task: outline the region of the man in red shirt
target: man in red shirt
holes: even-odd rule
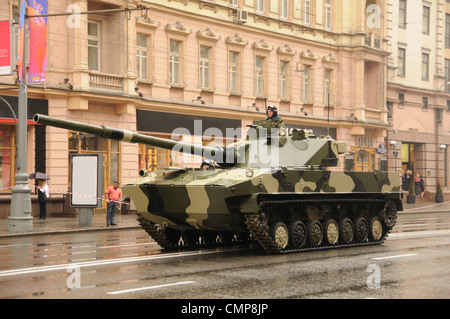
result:
[[[107,226],[113,225],[114,226],[116,225],[115,220],[115,216],[118,204],[121,200],[122,196],[122,192],[120,188],[119,189],[119,185],[118,181],[114,181],[113,185],[108,187],[105,192],[105,197],[107,201],[107,217],[106,215],[107,222]]]

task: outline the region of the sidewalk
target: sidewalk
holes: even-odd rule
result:
[[[139,229],[141,228],[137,220],[137,215],[133,213],[124,215],[116,214],[115,221],[118,226],[106,226],[106,214],[97,214],[93,215],[92,226],[79,226],[78,216],[72,218],[62,217],[51,217],[41,220],[37,217],[33,217],[33,228],[31,232],[21,233],[8,232],[8,218],[0,219],[0,238],[35,235],[51,234],[71,232],[98,231],[109,230],[107,231],[122,229]]]
[[[131,213],[126,215],[116,214],[116,220],[117,226],[106,226],[106,218],[105,214],[99,214],[93,215],[93,219],[92,226],[79,226],[78,217],[69,218],[65,217],[50,217],[44,220],[40,220],[37,216],[33,218],[33,229],[31,232],[23,233],[13,233],[8,231],[8,218],[0,219],[0,239],[8,237],[21,236],[51,234],[70,232],[97,231],[107,230],[130,229],[140,229],[136,214]],[[438,204],[434,202],[417,199],[415,204],[408,204],[404,203],[404,210],[398,214],[413,213],[447,212],[450,212],[450,201]]]

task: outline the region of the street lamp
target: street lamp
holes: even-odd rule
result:
[[[394,171],[397,171],[396,165],[397,161],[397,156],[398,158],[399,152],[395,150],[393,151],[394,159]]]
[[[22,71],[23,75],[22,80],[19,84],[18,97],[18,119],[17,144],[18,154],[17,158],[18,166],[18,170],[15,176],[15,185],[12,189],[12,195],[10,209],[10,215],[8,218],[8,232],[13,232],[18,233],[29,232],[33,230],[31,202],[31,190],[28,185],[29,176],[27,172],[27,106],[26,61],[27,50],[26,47],[26,38],[24,35],[23,40],[23,66]],[[26,17],[23,28],[25,32],[25,23],[28,19]]]

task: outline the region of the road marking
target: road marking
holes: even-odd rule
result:
[[[194,281],[182,281],[184,282],[179,282],[167,284],[164,284],[153,286],[144,287],[129,289],[124,290],[109,292],[106,293],[112,295],[128,293],[134,292],[147,290],[156,289],[174,286],[181,285],[192,284],[196,282]]]
[[[388,240],[391,239],[401,238],[408,237],[416,237],[437,236],[443,236],[448,235],[450,234],[450,230],[446,230],[423,231],[416,231],[406,232],[396,233],[392,233],[388,235]]]
[[[156,245],[156,242],[151,242],[149,243],[145,242],[147,243],[143,243],[125,244],[114,245],[104,246],[100,246],[97,248],[101,249],[118,248],[132,247],[141,246]]]
[[[418,255],[414,253],[412,254],[408,254],[398,255],[390,256],[378,257],[372,258],[370,259],[377,260],[391,259],[400,258],[414,256]]]

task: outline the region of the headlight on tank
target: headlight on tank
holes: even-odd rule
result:
[[[246,171],[246,176],[248,177],[252,177],[254,173],[254,170],[251,168],[247,168]]]

